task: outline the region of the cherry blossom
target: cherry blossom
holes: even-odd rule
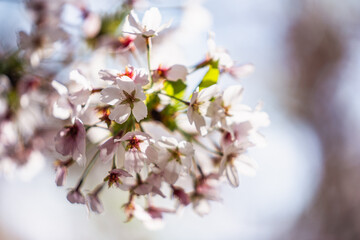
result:
[[[155,71],[154,77],[158,79],[159,78],[163,78],[169,81],[178,81],[179,79],[185,82],[188,74],[188,70],[185,65],[176,64],[169,67],[164,67],[160,65]]]
[[[158,154],[156,150],[151,142],[151,137],[147,134],[143,132],[136,131],[134,132],[129,132],[120,139],[114,141],[117,142],[119,141],[124,143],[125,149],[125,158],[124,165],[125,169],[130,172],[134,171],[139,173],[144,165],[144,163],[148,163],[155,162],[158,156]],[[122,145],[119,147],[123,147]]]
[[[109,171],[109,175],[104,179],[104,181],[108,181],[108,186],[110,187],[114,184],[119,188],[121,189],[126,188],[123,184],[122,181],[123,178],[131,177],[133,176],[126,171],[122,169],[111,169],[113,170]]]
[[[80,119],[75,119],[74,125],[66,127],[59,131],[55,138],[55,145],[56,151],[65,156],[70,156],[77,162],[81,165],[84,165],[86,160],[86,155],[85,151],[86,147],[86,132],[82,122]]]
[[[147,116],[147,108],[143,101],[147,98],[146,97],[140,85],[135,84],[128,76],[123,76],[117,79],[116,85],[107,87],[101,91],[102,98],[100,99],[104,102],[110,104],[115,105],[109,116],[110,119],[115,121],[120,124],[124,123],[129,117],[131,112],[135,118],[138,122],[143,119]]]
[[[141,68],[135,68],[129,65],[125,67],[125,71],[123,72],[117,70],[111,69],[104,70],[100,70],[99,74],[100,78],[106,81],[112,81],[115,85],[117,80],[116,79],[121,77],[126,76],[133,80],[134,83],[143,86],[147,85],[149,83],[148,76],[148,75],[145,69]]]
[[[157,144],[160,150],[159,153],[159,158],[156,164],[163,171],[164,179],[170,184],[174,184],[177,180],[180,174],[187,172],[190,168],[192,164],[192,160],[194,152],[192,144],[186,141],[182,141],[178,142],[175,138],[171,137],[162,137],[161,140],[157,141]]]
[[[171,21],[170,21],[165,24],[161,25],[161,22],[162,18],[160,13],[158,9],[154,7],[153,7],[146,11],[143,17],[142,22],[140,22],[136,13],[132,10],[128,16],[126,20],[131,28],[129,29],[127,33],[144,36],[145,38],[156,36],[158,35],[158,33],[165,29],[170,27],[171,23]]]
[[[251,176],[255,175],[257,166],[258,164],[252,159],[245,154],[247,142],[242,145],[238,145],[232,144],[228,146],[224,149],[220,164],[219,173],[221,176],[225,172],[228,180],[231,186],[235,187],[239,187],[239,178],[238,173],[246,175]]]
[[[196,128],[201,134],[203,136],[207,134],[207,130],[204,116],[206,115],[211,102],[210,100],[216,96],[219,92],[219,89],[217,85],[212,85],[211,87],[205,88],[199,92],[195,91],[192,96],[187,112],[188,119],[190,123],[191,124],[195,123]]]
[[[76,189],[72,189],[67,195],[67,198],[70,203],[85,204],[86,201],[85,198],[78,188],[74,188]]]

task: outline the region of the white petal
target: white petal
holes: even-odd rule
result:
[[[190,105],[188,108],[187,112],[187,116],[190,123],[191,125],[194,121],[194,113],[195,115],[193,107]]]
[[[61,95],[66,95],[68,92],[68,90],[65,85],[62,84],[57,81],[53,80],[51,83],[52,87]]]
[[[71,107],[69,105],[66,107],[60,106],[58,102],[55,102],[52,109],[52,113],[54,117],[64,120],[69,118],[71,114]]]
[[[232,187],[238,187],[239,185],[239,178],[237,170],[235,166],[231,164],[227,164],[226,167],[226,175],[229,182]]]
[[[225,106],[229,106],[233,103],[240,102],[242,99],[243,92],[243,88],[241,85],[237,85],[235,86],[231,86],[227,88],[224,92],[223,97],[223,101]]]
[[[148,114],[146,105],[141,101],[139,101],[134,103],[134,108],[133,106],[132,112],[137,122],[138,122],[143,119],[147,117]]]
[[[175,64],[177,65],[173,65],[166,73],[166,78],[171,81],[176,81],[180,79],[185,82],[188,72],[187,68],[183,65]]]
[[[81,74],[79,70],[72,70],[70,73],[69,78],[71,81],[75,81],[78,84],[82,86],[82,88],[91,89],[90,83],[88,79],[82,74]]]
[[[154,147],[150,146],[146,149],[145,153],[147,157],[147,161],[148,165],[150,163],[155,163],[157,161],[158,157],[158,153]]]
[[[78,91],[70,95],[69,94],[69,99],[72,104],[77,105],[86,105],[86,104],[88,101],[91,94],[91,91],[87,89],[83,89],[83,90]]]
[[[141,86],[140,85],[136,85],[136,89],[135,98],[139,99],[143,101],[146,99],[146,96]]]
[[[130,94],[130,93],[136,89],[135,82],[134,84],[133,80],[126,76],[121,76],[116,79],[118,87],[122,90],[125,91]]]
[[[196,213],[200,215],[201,216],[203,216],[209,213],[210,211],[210,206],[207,200],[201,199],[199,200],[198,200],[194,202],[193,203],[193,207]]]
[[[158,31],[156,30],[160,27],[161,21],[161,15],[158,9],[158,8],[153,7],[151,8],[145,12],[142,22],[143,29]]]
[[[119,104],[115,106],[115,107],[111,112],[109,116],[110,119],[115,121],[120,124],[124,123],[128,118],[130,116],[131,110],[130,106],[126,104]]]
[[[253,176],[256,175],[256,170],[258,166],[257,162],[251,158],[243,154],[242,153],[234,162],[234,164],[239,172],[242,174],[249,176]]]
[[[136,75],[134,81],[137,84],[141,84],[139,85],[143,86],[149,83],[147,71],[143,68],[137,68],[139,69],[134,69]]]
[[[173,20],[172,19],[170,20],[166,23],[160,26],[157,30],[157,32],[159,32],[170,27],[172,23]]]
[[[123,94],[122,94],[120,89],[116,87],[112,86],[105,88],[101,91],[101,96],[100,100],[105,103],[111,104],[112,105],[116,104],[116,102],[123,99]]]
[[[127,19],[130,26],[134,28],[132,29],[136,31],[137,32],[141,32],[142,30],[142,26],[141,28],[140,23],[137,15],[132,9],[130,13],[131,14],[129,14]]]
[[[181,141],[178,146],[179,148],[180,153],[184,155],[191,155],[195,152],[194,151],[193,147],[191,143],[186,141]]]
[[[200,132],[202,136],[206,135],[207,134],[206,125],[204,117],[203,117],[198,113],[194,113],[194,120],[196,128],[197,128],[198,132]]]
[[[237,78],[241,78],[250,74],[254,72],[255,68],[253,64],[243,64],[245,65],[238,66],[234,66],[231,68],[230,69],[230,73],[233,77]]]
[[[99,77],[103,80],[107,81],[111,81],[115,82],[117,77],[118,71],[113,69],[108,69],[106,70],[100,70],[99,73]]]
[[[181,165],[174,160],[172,160],[166,165],[164,175],[165,180],[170,184],[174,184],[177,180],[181,171],[182,168]]]
[[[198,102],[209,101],[211,98],[216,96],[219,92],[219,88],[217,84],[215,84],[207,88],[202,89],[199,94],[198,97]]]

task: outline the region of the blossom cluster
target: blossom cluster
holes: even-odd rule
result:
[[[191,205],[198,214],[203,215],[210,211],[210,201],[220,201],[219,185],[225,181],[233,187],[239,187],[240,175],[252,175],[256,174],[257,162],[247,155],[248,149],[264,143],[263,138],[258,129],[269,124],[268,115],[262,111],[260,103],[253,109],[242,102],[244,88],[237,83],[226,88],[222,87],[220,77],[226,73],[237,79],[251,72],[253,68],[252,64],[236,65],[226,50],[215,45],[214,34],[210,33],[208,40],[208,50],[201,62],[191,67],[183,64],[163,62],[156,67],[151,63],[154,57],[153,41],[171,30],[171,20],[164,24],[158,8],[152,7],[144,13],[141,21],[135,12],[132,1],[123,4],[120,11],[112,17],[107,16],[102,18],[84,7],[75,5],[81,11],[83,20],[83,38],[93,52],[109,52],[122,56],[128,61],[112,68],[102,67],[95,75],[91,75],[91,63],[81,64],[70,64],[71,69],[68,82],[61,81],[50,72],[44,75],[37,74],[30,82],[22,81],[26,83],[26,90],[36,84],[36,79],[41,82],[46,79],[50,80],[31,91],[35,98],[43,91],[45,101],[38,101],[43,112],[35,113],[41,116],[46,115],[49,131],[54,140],[47,152],[52,158],[56,157],[55,166],[56,173],[55,180],[57,186],[64,186],[69,170],[76,163],[84,169],[77,184],[68,193],[67,198],[70,203],[84,204],[91,212],[100,213],[105,210],[100,195],[107,188],[115,188],[128,193],[128,201],[124,203],[123,209],[128,221],[135,217],[151,228],[156,228],[162,225],[163,214],[176,213],[186,206]],[[53,42],[60,41],[68,34],[62,30],[55,35],[46,30],[46,20],[39,21],[38,27],[45,31],[35,30],[33,35],[44,33],[44,45],[29,46],[35,41],[27,39],[35,36],[20,33],[19,38],[33,72],[43,70],[42,61],[46,57],[48,44],[55,51]],[[96,171],[97,161],[108,167],[108,171],[103,172],[103,179],[87,196],[83,194],[84,184],[92,172]],[[189,80],[192,74],[207,69],[206,74],[197,82]],[[26,109],[28,105],[23,105],[23,96],[30,97],[25,93],[20,96],[21,100],[16,112]],[[158,198],[168,199],[169,204],[164,207],[158,205]],[[38,125],[32,129],[42,129],[45,125],[40,121],[34,121]],[[110,31],[109,22],[118,23],[118,27]],[[2,120],[0,124],[15,124],[14,120]],[[42,130],[42,145],[49,143]],[[36,0],[29,3],[36,3],[47,5],[46,1]],[[45,19],[50,10],[45,13],[37,13]],[[34,141],[34,131],[27,136]],[[0,138],[4,145],[4,135],[1,130]],[[134,64],[129,58],[135,59]]]

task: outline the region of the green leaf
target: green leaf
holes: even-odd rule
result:
[[[181,99],[184,95],[186,88],[186,84],[180,79],[175,82],[173,81],[166,81],[164,84],[164,89],[165,91],[168,95],[176,97]]]
[[[220,73],[218,66],[218,61],[211,61],[209,65],[209,69],[202,80],[199,85],[199,90],[201,90],[217,83]]]

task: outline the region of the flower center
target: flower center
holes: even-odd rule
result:
[[[129,141],[128,139],[127,149],[131,149],[135,148],[140,151],[139,143],[143,142],[143,141],[137,138],[135,137],[137,136],[133,136]]]

